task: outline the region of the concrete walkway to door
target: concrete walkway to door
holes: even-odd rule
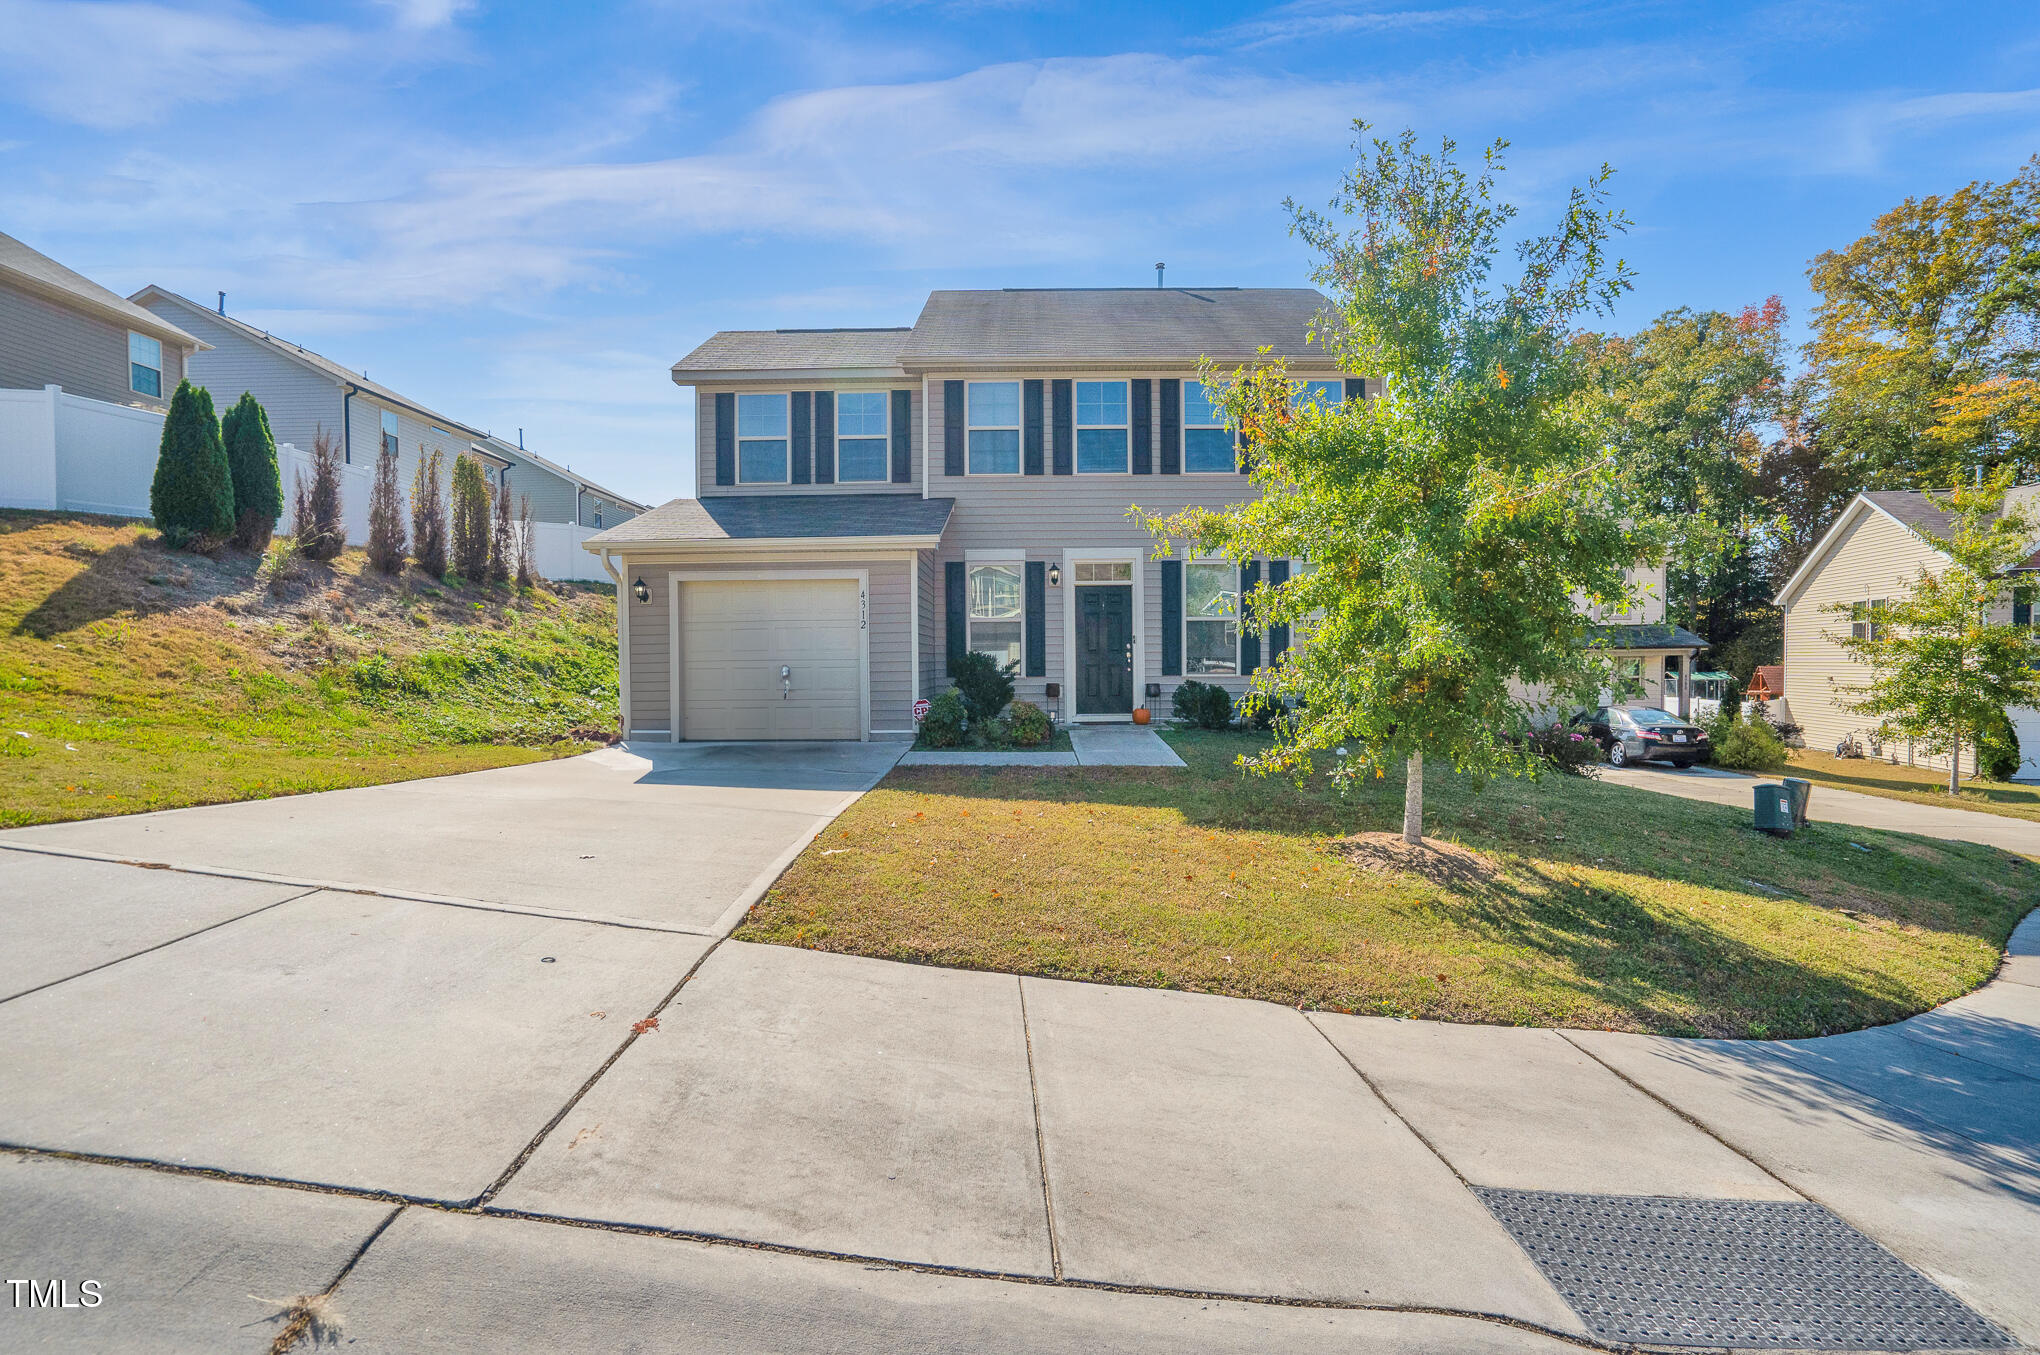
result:
[[[969,750],[951,751],[915,750],[901,758],[901,766],[1062,766],[1185,767],[1184,762],[1153,728],[1123,724],[1082,724],[1069,727],[1072,750],[1063,752]]]

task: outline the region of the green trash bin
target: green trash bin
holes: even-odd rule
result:
[[[1792,796],[1792,810],[1795,827],[1804,829],[1808,823],[1808,811],[1811,788],[1811,784],[1807,779],[1786,777],[1782,779],[1782,784]]]
[[[1796,830],[1792,793],[1786,786],[1775,783],[1760,783],[1754,789],[1754,826],[1760,831],[1779,836],[1789,836]]]

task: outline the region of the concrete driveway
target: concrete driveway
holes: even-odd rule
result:
[[[898,749],[732,747],[626,752],[432,782],[1,834],[0,841],[0,1196],[0,1276],[44,1286],[0,1305],[0,1349],[267,1351],[292,1334],[377,1350],[1541,1351],[1625,1343],[1620,1306],[1581,1296],[1564,1262],[1510,1213],[1549,1200],[1778,1217],[1838,1236],[1860,1269],[1786,1278],[1777,1330],[1805,1334],[1822,1284],[1846,1296],[1846,1320],[1912,1348],[2040,1341],[2029,1259],[2040,1244],[2040,917],[2021,928],[2000,982],[1913,1022],[1826,1040],[1767,1045],[1452,1026],[1317,1014],[1239,1000],[905,965],[720,939],[764,881]],[[1739,1242],[1693,1285],[1764,1286]],[[1646,1247],[1617,1270],[1649,1275],[1668,1263]],[[1639,1244],[1587,1237],[1588,1255]],[[1889,1293],[1899,1317],[1864,1317]]]

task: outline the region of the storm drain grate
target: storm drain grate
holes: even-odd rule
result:
[[[1586,1195],[1476,1187],[1478,1194],[1597,1337],[1611,1341],[1661,1345],[1878,1350],[2005,1348],[2013,1344],[2004,1333],[1840,1218],[1812,1202],[1712,1200]]]

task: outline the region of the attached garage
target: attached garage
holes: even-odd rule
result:
[[[676,575],[679,704],[683,739],[694,740],[852,740],[864,737],[866,700],[862,580],[857,577],[828,578],[692,579]]]

